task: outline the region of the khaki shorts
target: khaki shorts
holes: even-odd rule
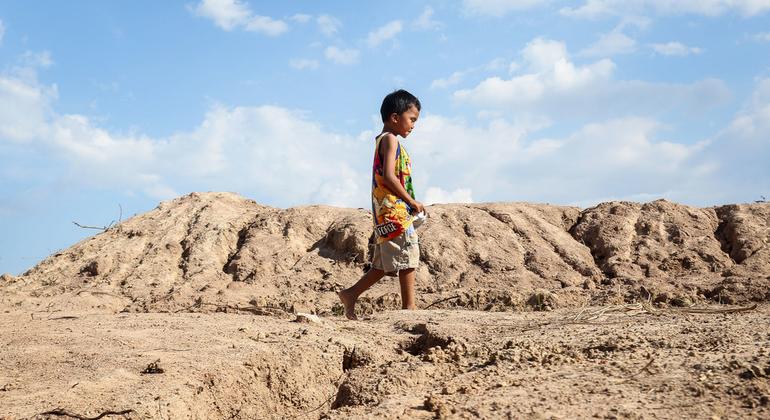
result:
[[[383,271],[390,276],[396,276],[399,271],[404,269],[417,268],[419,264],[419,246],[417,234],[413,232],[410,234],[405,233],[393,239],[374,246],[374,255],[372,261],[372,267]]]

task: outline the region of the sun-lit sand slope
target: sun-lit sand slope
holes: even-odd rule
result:
[[[524,203],[430,205],[428,222],[419,229],[422,265],[418,272],[418,312],[401,312],[396,279],[385,279],[359,301],[359,314],[371,319],[356,323],[343,320],[335,292],[355,281],[364,272],[370,249],[371,218],[367,210],[315,206],[281,209],[266,207],[232,193],[194,193],[162,204],[49,257],[20,277],[2,275],[0,285],[0,418],[61,417],[65,412],[88,418],[111,412],[132,418],[399,417],[638,417],[769,417],[770,411],[770,203],[695,208],[661,200],[649,203],[610,202],[588,209]]]

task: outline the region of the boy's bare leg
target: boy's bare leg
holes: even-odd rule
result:
[[[412,310],[416,309],[414,293],[415,275],[415,269],[411,269],[399,270],[399,277],[402,302],[402,309],[407,309]]]
[[[342,290],[338,295],[345,309],[345,316],[351,320],[356,320],[355,311],[355,304],[359,296],[378,281],[385,275],[385,272],[381,270],[372,268],[357,281],[354,285],[347,289]]]

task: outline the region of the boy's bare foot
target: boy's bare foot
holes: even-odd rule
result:
[[[345,315],[347,319],[352,320],[357,320],[355,313],[355,306],[356,300],[350,293],[344,290],[340,292],[339,291],[338,295],[345,309]]]

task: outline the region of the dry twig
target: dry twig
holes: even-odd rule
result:
[[[116,220],[113,220],[106,226],[101,227],[84,225],[74,221],[72,221],[72,223],[81,228],[86,229],[92,229],[106,231],[111,227],[116,224]],[[122,205],[119,204],[119,218],[117,222],[117,224],[120,224],[122,220]]]
[[[623,305],[606,306],[591,310],[583,309],[575,315],[571,320],[576,323],[592,321],[608,314],[625,314],[631,316],[635,316],[643,314],[650,314],[658,316],[667,313],[717,314],[727,314],[745,312],[753,310],[757,308],[756,304],[744,307],[724,308],[698,308],[694,307],[676,308],[655,308],[649,301]]]
[[[428,309],[437,304],[454,299],[457,299],[461,297],[462,296],[457,295],[438,300],[432,303],[423,309]]]
[[[745,312],[753,310],[757,308],[757,304],[752,304],[754,305],[744,307],[728,308],[721,309],[719,308],[696,308],[692,307],[688,308],[672,308],[668,310],[671,312],[679,312],[701,314],[729,314],[734,313]]]
[[[128,409],[129,410],[115,411],[109,410],[101,413],[95,417],[89,417],[70,412],[60,408],[41,413],[38,415],[46,415],[65,416],[81,420],[97,420],[109,415],[124,415],[129,414],[134,412],[134,410]]]
[[[85,229],[91,229],[107,231],[111,226],[111,224],[106,226],[100,227],[83,225],[78,223],[79,222],[72,221],[72,223],[76,225],[78,227]]]
[[[194,304],[182,309],[176,310],[175,313],[188,312],[195,308],[203,306],[215,307],[215,312],[225,312],[228,310],[247,312],[257,315],[269,316],[284,315],[291,315],[291,313],[283,309],[274,307],[262,306],[258,306],[254,305],[245,307],[241,306],[225,305],[213,303],[203,302],[198,298]]]

